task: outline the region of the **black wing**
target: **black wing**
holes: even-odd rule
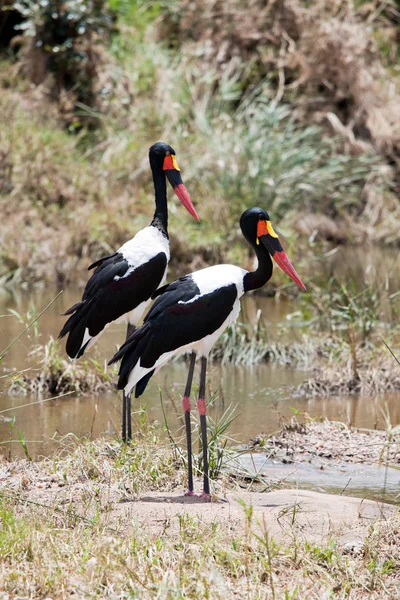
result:
[[[175,281],[159,288],[152,293],[152,298],[156,300],[147,314],[145,318],[145,322],[157,316],[169,306],[172,306],[180,302],[187,302],[200,294],[200,290],[191,275],[186,275]]]
[[[121,256],[121,255],[118,251],[113,254],[106,257],[103,257],[91,264],[88,268],[88,270],[91,270],[96,267],[101,266],[104,262],[109,261],[109,260],[115,258],[113,257]]]
[[[121,390],[127,383],[130,372],[140,358],[140,365],[146,368],[152,368],[160,356],[167,352],[173,351],[199,340],[215,332],[224,322],[232,311],[237,295],[236,285],[232,284],[218,289],[208,294],[203,295],[192,301],[187,301],[196,296],[185,283],[186,277],[169,285],[162,295],[158,298],[146,317],[143,325],[133,333],[108,364],[118,361],[122,356],[118,385]],[[186,279],[186,284],[191,284]]]
[[[97,267],[86,286],[81,301],[69,309],[65,314],[72,314],[61,331],[59,337],[70,334],[67,341],[67,354],[73,358],[77,356],[81,348],[86,327],[92,337],[102,332],[106,325],[134,309],[140,304],[150,298],[162,279],[167,265],[167,258],[165,252],[161,252],[147,262],[134,269],[130,274],[126,275],[130,266],[122,254],[118,253],[97,262]]]

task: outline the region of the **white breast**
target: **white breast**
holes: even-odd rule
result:
[[[128,262],[130,266],[135,268],[147,262],[152,258],[161,252],[165,253],[167,257],[167,262],[169,262],[170,254],[169,241],[156,227],[150,226],[140,231],[130,240],[121,246],[122,247],[118,250]]]

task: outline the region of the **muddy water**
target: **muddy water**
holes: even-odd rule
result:
[[[51,452],[59,444],[51,438],[72,433],[78,436],[90,434],[95,437],[104,433],[119,434],[121,403],[119,394],[110,392],[100,395],[70,396],[21,408],[16,407],[37,401],[37,398],[24,395],[0,395],[0,410],[14,409],[0,414],[0,444],[10,452],[9,438],[18,439],[17,429],[22,433],[27,441],[29,452],[34,456]],[[250,368],[214,364],[209,366],[208,383],[208,395],[216,394],[215,402],[210,406],[210,417],[218,419],[228,407],[238,406],[239,416],[231,428],[231,434],[241,442],[260,432],[260,424],[264,430],[276,429],[279,425],[279,413],[291,415],[289,398],[292,390],[302,382],[306,373],[299,370],[268,365],[262,365]],[[176,432],[181,426],[181,398],[187,374],[187,365],[183,362],[171,363],[152,379],[143,397],[134,405],[138,409],[145,406],[150,419],[164,422],[159,387],[161,389],[169,426]],[[64,319],[59,316],[81,295],[81,290],[69,289],[62,294],[40,319],[37,335],[33,329],[11,348],[4,363],[5,368],[23,369],[36,363],[32,350],[38,344],[46,342],[50,336],[57,337]],[[39,310],[48,304],[56,294],[58,290],[36,290],[28,294],[11,295],[6,293],[0,294],[0,315],[7,315],[0,319],[1,345],[3,349],[24,327],[16,316],[10,313],[10,309],[24,316],[33,305]],[[293,303],[283,300],[278,302],[272,298],[250,297],[245,299],[243,307],[243,318],[250,322],[255,321],[258,309],[262,310],[272,336],[279,336],[279,324],[285,319],[285,315],[294,309]],[[100,339],[98,344],[88,355],[103,364],[112,354],[117,345],[123,341],[125,334],[125,326],[116,325],[109,328]],[[22,449],[19,443],[13,442],[11,446],[13,453],[21,454]],[[12,432],[9,419],[15,416]]]
[[[277,430],[285,419],[289,419],[295,414],[306,413],[314,417],[325,416],[333,420],[340,420],[366,428],[385,427],[384,413],[389,414],[392,425],[400,424],[400,394],[363,398],[356,397],[306,398],[296,396],[295,389],[309,374],[305,371],[265,364],[249,368],[215,364],[210,366],[208,380],[208,395],[216,391],[216,399],[209,409],[210,418],[218,419],[228,407],[236,407],[237,417],[230,429],[230,435],[242,443],[261,432],[269,433]],[[111,392],[97,396],[66,397],[37,404],[37,397],[0,394],[0,413],[0,445],[4,453],[15,455],[25,452],[18,440],[18,430],[25,439],[30,454],[34,457],[49,454],[60,445],[60,437],[70,434],[99,436],[104,434],[118,435],[120,426],[120,396]],[[360,290],[366,285],[380,285],[388,297],[400,288],[400,263],[397,252],[364,249],[341,249],[319,257],[309,267],[309,273],[316,281],[334,275],[346,282],[355,281]],[[171,364],[152,379],[144,396],[134,406],[135,411],[145,406],[150,420],[164,421],[160,398],[160,387],[170,429],[177,438],[182,432],[180,399],[183,392],[187,366],[182,362]],[[38,333],[33,328],[11,348],[1,368],[21,369],[35,364],[35,357],[30,354],[35,344],[48,342],[49,336],[56,337],[64,320],[59,315],[80,298],[81,290],[71,288],[66,290],[40,319]],[[56,295],[57,289],[40,289],[15,293],[0,291],[0,319],[0,350],[10,343],[24,327],[10,309],[24,315],[34,306],[38,312]],[[254,323],[259,309],[272,341],[282,336],[281,324],[298,308],[295,301],[257,296],[250,296],[244,300],[241,320]],[[88,358],[93,357],[102,362],[112,354],[116,345],[124,339],[124,326],[112,326],[102,337],[97,347],[89,353]]]

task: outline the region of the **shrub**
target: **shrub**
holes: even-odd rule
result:
[[[12,7],[21,13],[24,19],[18,27],[23,33],[25,40],[25,63],[28,74],[34,83],[40,84],[50,72],[53,76],[52,91],[58,99],[64,90],[70,93],[70,99],[72,106],[78,101],[90,107],[96,107],[96,83],[98,79],[98,69],[102,59],[102,51],[98,43],[99,39],[108,35],[112,26],[112,19],[105,0],[71,0],[67,3],[56,0],[17,0]]]

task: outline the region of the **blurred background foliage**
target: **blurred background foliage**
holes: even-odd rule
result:
[[[372,242],[398,246],[400,171],[400,97],[399,84],[400,6],[397,1],[327,0],[174,0],[168,3],[145,0],[0,0],[0,197],[2,216],[0,228],[0,277],[3,282],[55,282],[60,285],[76,277],[90,261],[115,248],[147,223],[153,211],[151,177],[147,160],[147,147],[160,138],[175,147],[184,179],[203,222],[192,224],[171,196],[170,232],[174,265],[186,271],[221,259],[243,263],[243,243],[238,228],[238,216],[250,205],[267,207],[279,232],[288,235],[292,253],[306,257],[310,239],[315,244]]]

